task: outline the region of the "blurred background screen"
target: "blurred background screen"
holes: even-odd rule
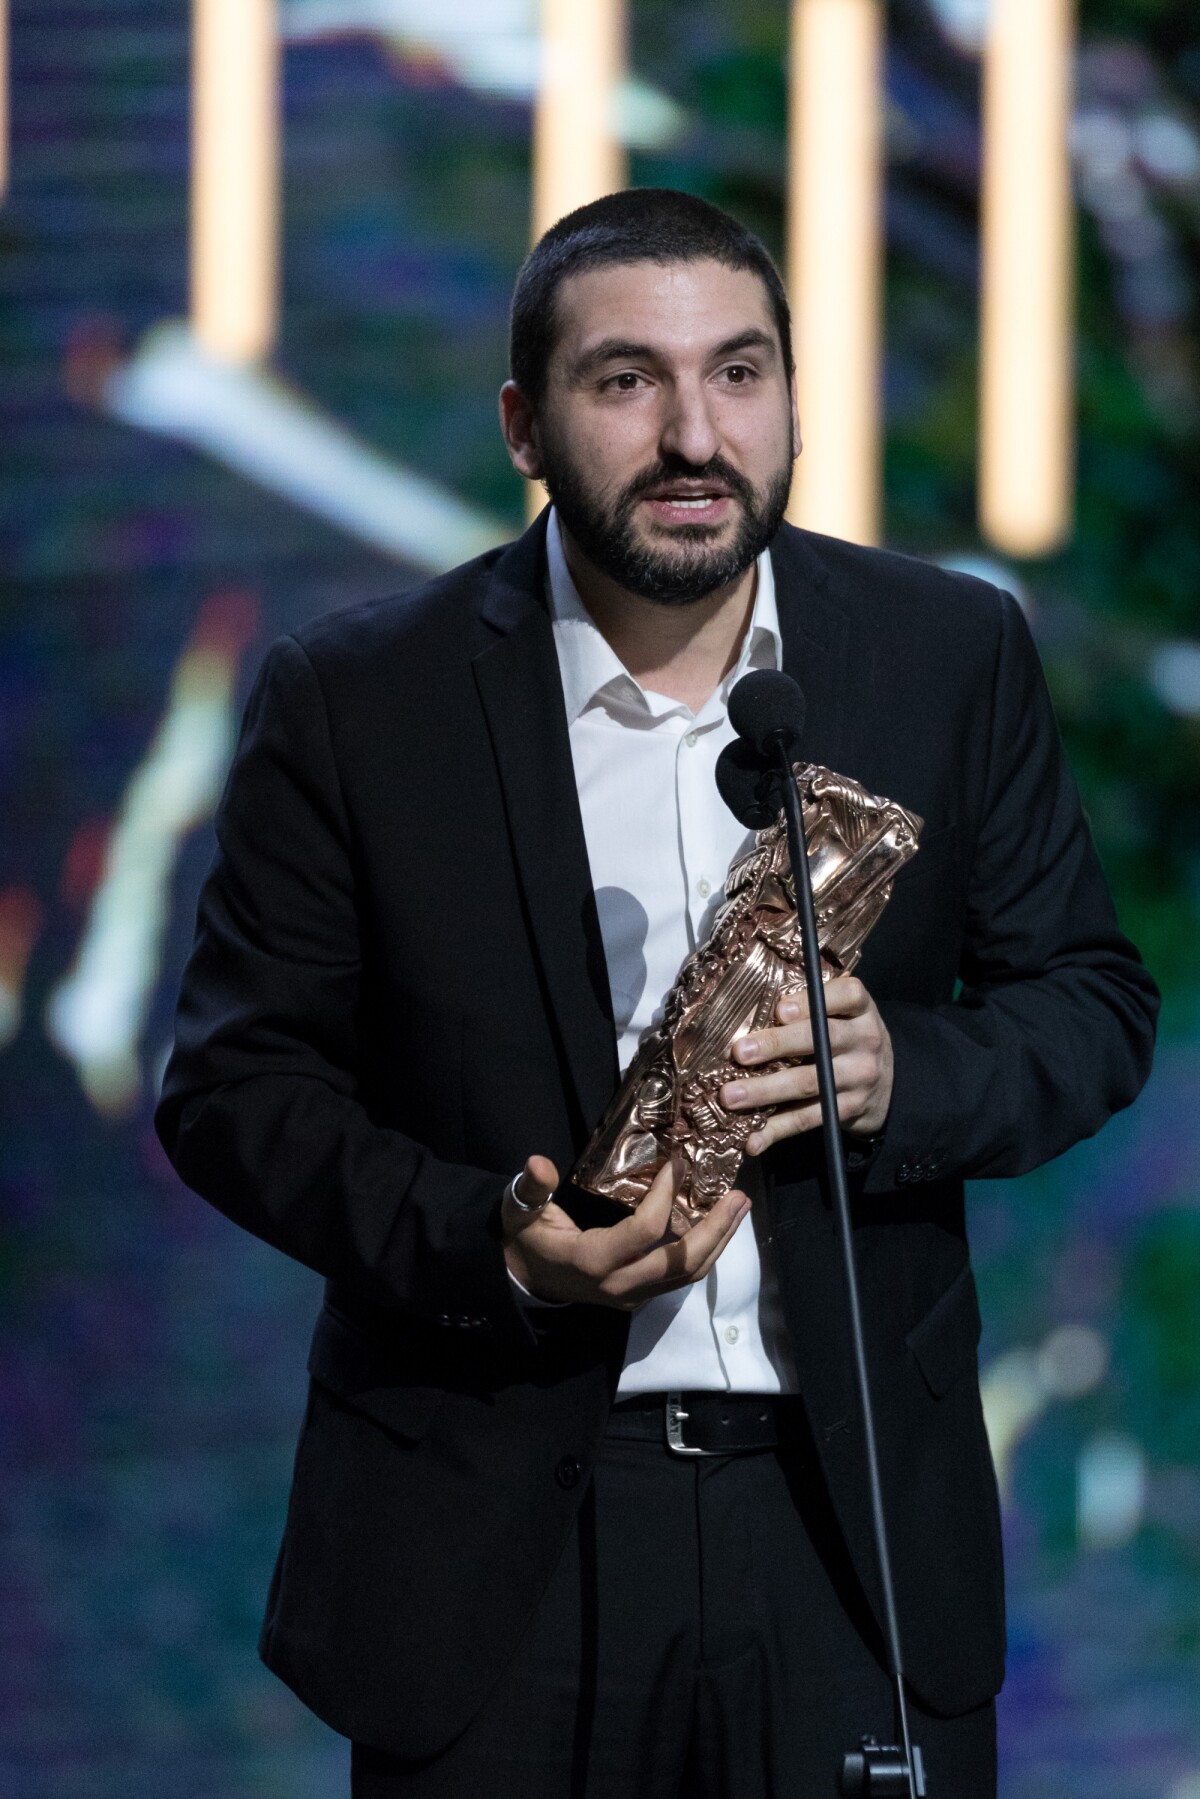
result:
[[[318,1283],[185,1193],[159,1151],[150,1118],[239,709],[267,643],[319,612],[410,585],[517,532],[528,509],[495,427],[511,285],[533,230],[614,184],[675,184],[720,202],[761,233],[785,269],[796,312],[805,442],[792,517],[985,574],[1027,608],[1121,917],[1167,994],[1162,1046],[1149,1090],[1099,1138],[1022,1182],[977,1184],[969,1197],[984,1316],[982,1386],[1006,1512],[1012,1655],[1000,1716],[1005,1799],[1200,1799],[1200,494],[1200,19],[1185,0],[870,0],[194,0],[0,0],[0,342],[3,346],[0,929],[0,1793],[31,1799],[313,1799],[345,1790],[346,1749],[256,1663],[256,1630],[282,1521]]]

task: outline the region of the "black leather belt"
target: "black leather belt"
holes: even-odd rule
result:
[[[664,1443],[673,1453],[684,1456],[710,1456],[746,1453],[774,1448],[800,1438],[803,1428],[800,1398],[790,1395],[762,1395],[700,1391],[644,1394],[615,1402],[606,1428],[608,1436]]]

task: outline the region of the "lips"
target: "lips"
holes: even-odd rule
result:
[[[663,487],[644,495],[644,502],[658,521],[664,523],[717,523],[724,519],[729,509],[732,497],[726,488],[695,488]]]
[[[709,507],[718,500],[728,496],[718,495],[706,495],[697,497],[652,496],[658,503],[667,504],[678,508],[691,509],[701,509]]]
[[[721,485],[669,484],[664,483],[648,490],[643,497],[652,500],[676,504],[705,503],[718,499],[730,497],[730,488]]]

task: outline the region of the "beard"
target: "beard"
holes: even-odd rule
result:
[[[569,533],[594,566],[628,592],[663,606],[687,606],[736,581],[770,543],[784,518],[792,477],[792,455],[775,471],[761,492],[718,454],[700,467],[669,455],[631,480],[612,500],[602,502],[562,445],[543,439],[543,478],[552,502]],[[740,506],[740,518],[733,539],[720,544],[724,525],[681,525],[671,530],[669,545],[641,541],[634,525],[638,501],[665,482],[682,478],[716,480]]]

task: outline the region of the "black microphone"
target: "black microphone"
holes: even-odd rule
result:
[[[737,819],[750,830],[759,831],[776,820],[782,804],[779,793],[779,772],[774,764],[766,761],[754,746],[742,738],[737,738],[723,749],[717,759],[715,773],[716,783],[722,799]]]
[[[806,700],[798,684],[787,675],[777,671],[761,670],[748,673],[732,688],[727,713],[739,736],[720,753],[715,771],[718,790],[729,809],[748,829],[759,830],[774,822],[783,803],[780,791],[780,748],[791,762],[797,752],[806,714]]]
[[[740,739],[746,740],[762,758],[776,761],[778,745],[795,755],[803,732],[806,714],[806,699],[797,682],[781,671],[763,669],[750,672],[737,682],[729,695],[728,710],[729,719]]]
[[[739,736],[718,757],[716,776],[720,794],[740,822],[758,830],[784,812],[811,1018],[827,1171],[842,1254],[876,1555],[884,1604],[885,1639],[894,1694],[898,1746],[881,1746],[873,1735],[864,1734],[857,1749],[845,1754],[840,1785],[845,1799],[923,1799],[926,1789],[920,1748],[911,1742],[899,1631],[888,1545],[850,1212],[850,1204],[825,1001],[818,934],[801,801],[793,771],[805,722],[806,702],[798,684],[781,671],[759,670],[744,676],[729,693],[728,716]]]

